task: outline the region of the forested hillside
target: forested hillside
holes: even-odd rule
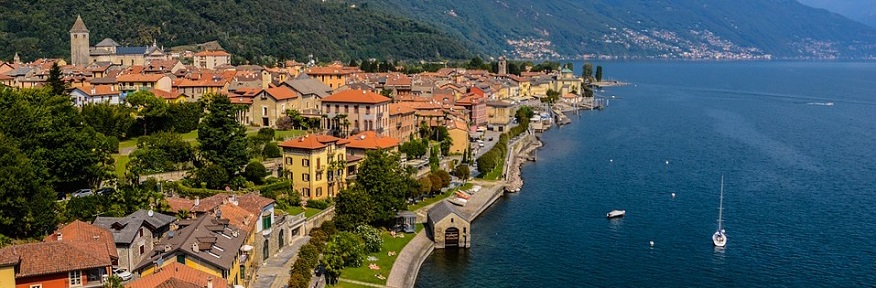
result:
[[[792,0],[560,0],[538,2],[521,0],[479,0],[463,1],[441,0],[421,1],[384,0],[374,2],[389,11],[397,11],[402,15],[428,21],[476,43],[491,53],[528,54],[546,54],[532,49],[551,50],[562,56],[574,56],[592,54],[680,58],[686,52],[708,57],[718,55],[770,55],[781,58],[799,58],[864,57],[876,55],[876,30],[827,11],[806,6]]]
[[[321,61],[376,58],[383,59],[431,59],[440,58],[461,59],[470,57],[467,47],[459,40],[424,22],[386,13],[361,5],[339,1],[301,0],[198,0],[185,1],[157,0],[151,1],[111,0],[0,0],[0,59],[10,59],[17,51],[25,61],[41,57],[69,57],[69,28],[80,13],[91,33],[90,38],[92,46],[104,38],[111,38],[123,45],[140,46],[151,44],[153,40],[166,47],[217,40],[229,51],[244,58],[254,60],[266,55],[282,59],[304,60],[311,53]]]

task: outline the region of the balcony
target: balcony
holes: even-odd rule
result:
[[[366,114],[361,116],[361,119],[364,120],[372,120],[372,121],[377,119],[376,115],[372,113],[370,114]]]

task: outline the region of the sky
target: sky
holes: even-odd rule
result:
[[[797,0],[801,3],[818,8],[823,8],[835,13],[840,14],[846,17],[868,25],[872,27],[876,28],[876,0]]]

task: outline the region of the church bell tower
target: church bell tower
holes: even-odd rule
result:
[[[70,31],[71,55],[71,64],[76,65],[87,66],[89,64],[89,55],[90,57],[89,49],[90,45],[89,38],[89,31],[86,27],[81,17],[78,16]]]

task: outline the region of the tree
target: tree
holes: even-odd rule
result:
[[[444,187],[443,184],[441,177],[440,177],[434,173],[429,173],[428,178],[431,183],[432,184],[430,188],[431,188],[430,192],[434,194],[435,193],[440,192],[440,190]]]
[[[165,126],[159,128],[165,131],[170,131],[178,133],[186,133],[198,129],[198,125],[203,113],[203,107],[201,103],[197,102],[186,102],[182,103],[170,103],[167,107],[166,121]]]
[[[338,194],[335,205],[336,215],[334,219],[336,226],[343,230],[350,230],[358,226],[367,224],[373,221],[374,217],[372,208],[371,197],[362,189],[358,187],[353,187],[352,189],[348,189]]]
[[[559,91],[555,91],[552,89],[548,89],[546,92],[546,97],[542,98],[541,100],[542,102],[551,103],[556,103],[560,96],[560,92]]]
[[[448,187],[451,181],[451,176],[447,171],[441,170],[437,170],[439,171],[433,172],[441,179],[441,183],[442,187]]]
[[[349,67],[357,67],[359,66],[359,62],[358,64],[355,59],[351,59],[349,63],[346,65]]]
[[[246,152],[247,145],[245,128],[235,120],[236,108],[232,105],[227,97],[220,95],[212,98],[207,105],[208,114],[204,118],[199,126],[198,132],[198,140],[200,144],[200,154],[211,163],[219,166],[231,176],[236,175],[241,168],[249,159]]]
[[[0,231],[7,236],[18,238],[38,237],[50,232],[55,228],[56,218],[54,201],[56,197],[49,182],[49,177],[45,168],[36,164],[18,149],[17,144],[10,138],[0,132],[0,186]]]
[[[603,67],[600,65],[599,64],[596,68],[595,77],[597,82],[601,82],[603,78]]]
[[[454,175],[459,178],[465,181],[466,180],[470,177],[470,171],[471,173],[469,166],[465,164],[459,164],[454,170]]]
[[[486,69],[486,64],[480,57],[476,56],[471,59],[471,60],[465,68],[474,70],[477,69]]]
[[[189,142],[186,141],[178,134],[166,132],[160,132],[152,135],[142,136],[137,139],[137,148],[130,155],[130,161],[128,164],[129,171],[135,176],[146,174],[166,172],[182,169],[184,164],[194,160],[194,150]]]
[[[427,151],[427,145],[423,143],[423,141],[413,140],[406,142],[400,146],[399,151],[405,154],[410,159],[418,159],[425,155]]]
[[[582,78],[586,78],[584,79],[591,78],[593,75],[593,67],[592,63],[585,63],[583,67],[585,67],[583,69]]]
[[[66,95],[67,84],[61,78],[61,72],[57,62],[54,62],[51,67],[49,73],[46,83],[50,90],[52,95]]]
[[[418,185],[418,189],[416,190],[417,194],[415,195],[410,195],[413,196],[420,196],[428,194],[432,191],[432,183],[428,176],[421,178],[417,180]]]
[[[266,158],[277,158],[282,157],[282,152],[279,148],[276,142],[270,142],[264,146],[264,151],[263,153]]]
[[[127,134],[134,123],[135,120],[132,114],[134,110],[124,105],[118,105],[106,103],[88,103],[82,107],[81,115],[85,123],[93,128],[98,132],[110,137],[115,137],[119,139],[127,138]]]
[[[225,187],[229,182],[229,173],[221,166],[214,164],[212,164],[202,168],[195,170],[195,180],[202,186],[213,189],[221,189]]]
[[[106,282],[103,285],[104,288],[124,288],[123,281],[119,276],[113,275],[109,277],[108,277]]]
[[[388,225],[394,221],[397,212],[406,208],[405,201],[405,196],[411,194],[411,190],[416,188],[415,182],[411,177],[411,173],[402,167],[397,153],[390,153],[382,150],[366,151],[366,157],[359,169],[355,183],[356,189],[361,189],[365,191],[370,199],[369,214],[374,215],[371,224]]]
[[[265,167],[261,162],[257,161],[252,161],[245,167],[243,175],[247,180],[252,182],[257,185],[260,185],[264,183],[264,177],[269,175]]]
[[[168,104],[164,100],[157,97],[151,92],[144,90],[139,90],[126,97],[126,102],[135,109],[136,127],[143,132],[143,136],[155,131],[163,129],[166,125],[166,118],[168,111]]]

